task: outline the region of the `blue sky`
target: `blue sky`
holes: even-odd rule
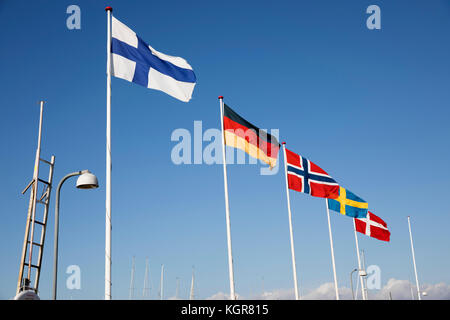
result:
[[[179,102],[166,94],[112,78],[112,206],[113,242],[112,293],[114,299],[128,299],[132,255],[136,256],[136,294],[141,294],[146,256],[150,258],[151,298],[156,298],[161,263],[165,265],[165,297],[175,296],[176,278],[181,280],[181,297],[187,298],[192,268],[195,264],[197,297],[201,299],[229,290],[222,166],[218,165],[175,165],[171,160],[171,132],[182,127],[193,133],[194,121],[202,121],[203,130],[220,127],[217,96],[223,95],[227,104],[251,122],[263,128],[280,129],[280,138],[289,148],[318,164],[340,183],[369,202],[371,210],[386,221],[392,234],[390,244],[360,236],[360,247],[366,251],[366,263],[380,266],[383,285],[390,278],[414,281],[406,216],[411,215],[420,283],[450,283],[450,244],[448,200],[450,172],[449,130],[450,32],[450,5],[445,1],[263,1],[174,1],[170,3],[129,1],[22,1],[2,0],[0,4],[0,27],[3,46],[0,55],[1,118],[0,123],[1,194],[0,253],[0,299],[10,299],[15,293],[29,197],[20,194],[32,177],[39,115],[38,100],[45,99],[42,157],[56,156],[55,185],[67,173],[88,168],[99,177],[100,189],[89,191],[74,189],[75,179],[67,181],[61,190],[59,296],[68,299],[104,299],[106,84],[106,18],[104,7],[111,4],[114,15],[158,51],[185,58],[193,68],[198,80],[191,103]],[[283,170],[272,176],[259,175],[260,165],[229,165],[228,172],[236,292],[247,297],[262,291],[293,288]],[[300,292],[305,293],[333,279],[324,200],[291,191],[291,201]],[[339,286],[349,286],[349,274],[357,264],[351,219],[331,212]],[[54,197],[53,191],[40,287],[41,299],[51,298]],[[81,267],[81,290],[67,290],[65,269],[71,264]],[[373,3],[381,7],[381,30],[368,30],[366,8]],[[68,30],[66,8],[73,3],[81,8],[81,30]]]

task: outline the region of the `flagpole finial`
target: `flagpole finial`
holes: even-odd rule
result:
[[[108,6],[105,8],[105,11],[111,11],[112,12],[113,11],[112,7]]]
[[[223,99],[223,96],[219,96],[218,99]]]

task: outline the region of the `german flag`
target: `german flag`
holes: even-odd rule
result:
[[[266,163],[272,168],[276,166],[277,159],[280,146],[279,142],[274,136],[269,134],[265,131],[255,126],[240,116],[228,106],[224,103],[224,117],[223,121],[225,141],[226,145],[240,149],[247,153],[253,157],[261,160]]]

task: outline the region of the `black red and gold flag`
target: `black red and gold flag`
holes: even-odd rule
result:
[[[226,145],[240,149],[247,153],[253,157],[261,160],[267,164],[272,168],[276,166],[277,158],[280,145],[276,137],[257,127],[244,119],[228,106],[224,103],[224,119],[223,119],[225,143]]]

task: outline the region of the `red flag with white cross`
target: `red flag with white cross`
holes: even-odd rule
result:
[[[387,227],[387,223],[374,214],[372,212],[368,211],[366,218],[355,218],[355,222],[356,230],[357,231],[371,237],[384,241],[390,241],[390,233]]]

